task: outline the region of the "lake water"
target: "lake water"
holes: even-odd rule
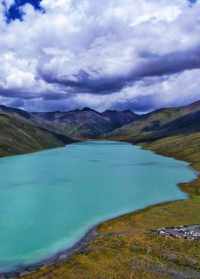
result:
[[[180,191],[176,184],[180,182],[186,182],[194,179],[196,175],[186,163],[169,158],[163,157],[129,144],[105,141],[100,142],[88,141],[88,142],[73,144],[66,147],[27,155],[10,157],[0,159],[0,271],[10,270],[21,264],[31,264],[50,256],[59,251],[72,246],[94,225],[104,220],[160,202],[186,198],[185,194]]]

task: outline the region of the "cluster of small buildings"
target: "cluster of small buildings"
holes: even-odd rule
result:
[[[158,234],[162,236],[168,237],[172,237],[181,238],[192,240],[200,240],[200,225],[189,225],[187,226],[183,226],[167,228],[162,228],[155,231]]]

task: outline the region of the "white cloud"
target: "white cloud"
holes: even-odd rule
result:
[[[7,24],[3,15],[5,9],[0,4],[0,90],[5,98],[9,98],[9,91],[18,90],[21,98],[20,92],[26,92],[27,98],[33,98],[34,91],[36,95],[35,100],[39,95],[44,105],[48,105],[49,100],[45,100],[46,96],[58,94],[58,98],[63,95],[66,99],[66,106],[70,106],[69,99],[73,105],[90,105],[98,109],[130,103],[134,105],[134,100],[145,95],[151,96],[155,104],[155,95],[159,104],[175,104],[182,98],[189,100],[200,97],[199,93],[196,89],[197,80],[193,78],[196,74],[195,70],[167,77],[165,81],[156,82],[152,80],[147,87],[144,80],[136,83],[125,84],[117,91],[107,95],[97,96],[95,91],[82,94],[81,87],[73,89],[74,97],[69,85],[65,87],[63,81],[78,82],[81,70],[87,73],[91,81],[123,79],[132,72],[136,73],[147,65],[154,55],[162,57],[171,53],[187,51],[200,45],[199,31],[200,27],[200,7],[198,3],[190,8],[186,0],[176,0],[172,1],[166,0],[108,0],[95,1],[91,0],[41,0],[41,6],[46,13],[34,9],[30,4],[22,5],[23,21],[16,20]],[[57,84],[49,83],[48,79],[43,80],[44,77],[50,77],[51,81],[56,80]],[[12,4],[12,0],[6,2],[8,7]],[[184,87],[180,93],[180,87],[184,81]],[[194,85],[188,84],[193,81]]]

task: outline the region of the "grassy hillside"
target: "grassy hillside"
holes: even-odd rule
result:
[[[199,172],[200,170],[200,132],[196,132],[192,133],[183,135],[178,135],[167,137],[154,141],[150,143],[145,143],[141,145],[145,148],[146,148],[150,149],[160,154],[176,158],[180,160],[184,160],[190,163],[193,168]],[[181,186],[183,190],[191,195],[200,195],[200,177],[193,182],[188,184],[182,184]]]
[[[43,128],[38,127],[30,118],[28,113],[22,111],[14,110],[2,107],[0,109],[0,157],[10,155],[26,153],[41,150],[47,148],[51,148],[65,145],[65,144],[73,142],[73,140],[65,136],[53,132]]]
[[[195,132],[200,131],[200,101],[189,106],[178,108],[174,108],[164,109],[142,116],[137,120],[114,131],[107,135],[109,138],[119,140],[124,140],[136,143],[154,141],[154,140],[170,136],[187,134]]]

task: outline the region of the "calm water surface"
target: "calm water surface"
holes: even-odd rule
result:
[[[185,194],[176,187],[176,183],[189,181],[195,178],[195,173],[188,167],[187,163],[164,157],[128,144],[104,141],[100,142],[90,141],[89,142],[73,144],[66,147],[27,155],[4,158],[0,159],[0,271],[12,269],[21,264],[31,264],[50,256],[59,251],[72,246],[94,225],[104,220],[153,204],[166,201],[186,198]]]

